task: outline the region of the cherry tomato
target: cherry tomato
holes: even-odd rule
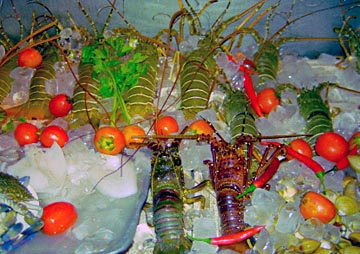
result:
[[[297,152],[310,158],[312,158],[313,153],[312,152],[311,146],[303,139],[299,138],[299,139],[292,140],[289,144],[290,147]],[[292,156],[288,155],[285,157],[289,160],[292,160],[293,158]]]
[[[126,147],[132,149],[139,148],[137,147],[141,146],[145,139],[143,138],[133,138],[133,136],[139,136],[144,135],[146,134],[143,128],[140,127],[135,125],[127,125],[122,129],[123,135],[124,133]],[[133,143],[139,143],[139,145],[135,144]]]
[[[42,56],[39,51],[33,48],[29,48],[20,52],[18,58],[18,66],[23,67],[28,67],[35,68],[42,64]]]
[[[16,140],[20,146],[25,146],[23,145],[35,143],[38,141],[39,137],[39,129],[34,125],[30,123],[24,122],[26,123],[22,123],[18,124],[15,130],[14,135]]]
[[[348,152],[349,146],[348,142],[347,142],[343,136],[334,132],[326,132],[322,134],[321,134],[316,141],[315,146],[315,150],[318,155],[332,162],[338,162],[338,161],[346,156]]]
[[[266,114],[270,113],[271,111],[275,109],[276,106],[280,104],[280,102],[277,96],[276,97],[276,93],[275,89],[271,88],[265,88],[259,92],[257,96],[259,105],[262,112]]]
[[[214,131],[214,130],[207,121],[200,119],[201,120],[197,120],[193,122],[192,122],[188,128],[188,131],[192,132],[190,133],[198,134],[213,135]]]
[[[156,120],[154,126],[154,130],[157,135],[169,135],[178,132],[179,128],[178,124],[175,118],[174,118],[170,116],[165,116]]]
[[[352,150],[357,143],[358,147],[358,151],[360,148],[360,132],[355,132],[350,138],[348,142],[349,146],[349,150]]]
[[[56,116],[57,117],[62,117],[68,114],[72,107],[72,105],[68,97],[64,94],[58,94],[51,99],[49,103],[49,109],[52,115]]]
[[[318,193],[311,191],[309,191],[302,197],[300,205],[300,212],[305,219],[312,218],[317,218],[324,223],[327,223],[331,221],[336,215],[336,208],[334,204],[328,199],[322,195]]]
[[[54,142],[57,142],[60,147],[63,147],[69,139],[66,131],[62,128],[58,126],[54,125],[50,125],[43,129],[43,130],[40,135],[40,143],[41,143],[43,147],[47,147],[47,148],[52,146]]]
[[[110,155],[114,155],[118,154],[124,149],[126,144],[125,137],[122,131],[121,131],[115,127],[107,126],[106,126],[99,128],[96,132],[94,138],[94,144],[96,149],[101,153]]]
[[[43,209],[42,219],[44,222],[44,226],[42,230],[44,234],[51,235],[56,235],[60,234],[64,232],[74,225],[77,220],[78,216],[75,206],[72,204],[67,202],[59,201],[60,202],[55,202],[45,206]]]

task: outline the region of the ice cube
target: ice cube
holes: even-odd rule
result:
[[[246,224],[253,225],[261,225],[272,226],[274,222],[275,217],[277,213],[277,210],[271,211],[266,210],[265,208],[257,208],[253,206],[247,206],[245,209],[244,216],[244,220]]]
[[[279,210],[278,209],[279,205],[280,205],[285,202],[284,201],[276,192],[272,192],[259,188],[257,188],[253,193],[251,201],[252,205],[257,208],[262,208],[270,212]]]
[[[67,164],[62,150],[56,142],[51,148],[39,148],[35,145],[29,145],[25,146],[25,157],[21,160],[15,164],[9,167],[9,172],[13,172],[15,175],[22,176],[26,175],[30,177],[30,185],[32,185],[37,192],[47,192],[55,195],[59,193],[65,181],[67,170]]]
[[[325,230],[324,225],[321,221],[316,218],[309,218],[311,219],[307,219],[301,226],[299,230],[299,232],[303,237],[312,239],[320,241],[323,239],[324,232]]]
[[[324,239],[329,241],[335,244],[336,244],[340,241],[341,237],[341,233],[340,228],[339,226],[335,226],[330,224],[325,224],[325,228]]]
[[[280,210],[278,217],[277,223],[275,228],[278,232],[291,234],[295,233],[296,229],[298,228],[299,224],[303,222],[303,219],[299,211],[299,207],[296,203],[290,202],[283,206]]]
[[[273,254],[275,251],[273,240],[270,235],[269,233],[266,229],[262,229],[264,230],[261,230],[257,238],[257,241],[253,249],[256,251],[260,254]]]
[[[121,156],[103,155],[107,164],[103,165],[99,165],[90,169],[89,172],[90,178],[92,182],[100,192],[111,197],[117,198],[121,198],[129,196],[135,194],[137,191],[137,183],[136,170],[133,161],[127,161],[126,163],[122,164]]]
[[[209,217],[195,217],[193,221],[193,235],[194,237],[203,238],[207,238],[214,237],[218,235],[218,230],[215,222],[213,218]],[[216,253],[216,251],[218,247],[213,245],[198,241],[194,241],[191,249],[191,253]]]

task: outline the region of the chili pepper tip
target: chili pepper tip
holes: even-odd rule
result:
[[[194,237],[190,235],[187,235],[187,239],[188,238],[192,241],[199,241],[204,242],[210,244],[211,244],[211,238],[200,238]]]
[[[256,188],[255,184],[251,184],[245,191],[237,196],[235,197],[238,199],[242,198],[243,197],[249,193],[254,191],[257,187]]]
[[[323,187],[324,191],[326,191],[326,188],[324,180],[325,173],[323,172],[320,172],[316,173],[316,175],[320,181],[320,182]]]

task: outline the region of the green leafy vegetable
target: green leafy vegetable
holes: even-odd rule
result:
[[[123,97],[123,93],[137,84],[140,76],[146,74],[147,66],[144,62],[147,57],[139,53],[133,53],[134,47],[130,46],[123,37],[111,37],[100,42],[96,42],[94,45],[83,47],[82,54],[82,61],[85,63],[89,63],[94,64],[93,77],[97,78],[100,82],[99,94],[104,98],[113,97],[113,103],[111,119],[113,125],[116,121],[116,110],[120,107],[124,118],[127,123],[132,119],[127,111]]]

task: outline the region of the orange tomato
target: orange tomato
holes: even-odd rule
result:
[[[312,158],[313,153],[312,152],[311,146],[303,139],[299,138],[299,139],[292,140],[289,144],[290,147],[297,152],[310,158]],[[293,158],[292,156],[288,155],[285,157],[289,160],[292,160]]]
[[[321,134],[316,141],[315,146],[315,150],[318,155],[332,162],[337,162],[341,159],[348,155],[349,145],[345,138],[339,134],[334,132],[326,132],[322,134]]]
[[[71,203],[59,201],[60,202],[55,202],[45,206],[43,209],[42,219],[44,222],[44,226],[42,230],[44,234],[51,235],[56,235],[60,234],[64,232],[74,225],[77,220],[78,216],[75,206]]]
[[[207,121],[200,119],[201,120],[197,120],[193,122],[192,122],[188,128],[188,131],[192,132],[190,133],[198,134],[213,135],[214,131],[214,130]]]
[[[125,138],[123,133],[118,128],[109,126],[105,126],[100,128],[96,131],[94,138],[94,145],[97,150],[101,153],[110,155],[114,155],[118,154],[124,150],[125,146]]]
[[[141,146],[145,139],[143,138],[135,138],[132,136],[139,136],[146,135],[146,134],[143,128],[140,127],[135,125],[127,125],[122,129],[123,135],[124,133],[126,147],[132,149],[139,148],[137,147]],[[139,143],[140,144],[135,144],[135,143]]]
[[[280,104],[280,102],[277,96],[276,97],[276,93],[275,89],[271,88],[265,88],[259,92],[257,96],[258,101],[260,109],[261,109],[262,113],[268,114],[269,113],[276,108],[276,106]]]
[[[154,126],[154,130],[157,135],[169,135],[178,132],[179,128],[178,124],[175,118],[171,116],[164,116],[155,120]]]
[[[322,195],[318,193],[312,191],[308,191],[302,198],[300,205],[300,212],[305,219],[312,218],[316,218],[320,220],[321,222],[326,223],[330,222],[336,215],[336,208],[334,204],[328,199]]]
[[[42,64],[43,59],[42,56],[39,51],[33,48],[27,48],[19,53],[18,60],[18,66],[22,67],[26,67],[35,68]]]

